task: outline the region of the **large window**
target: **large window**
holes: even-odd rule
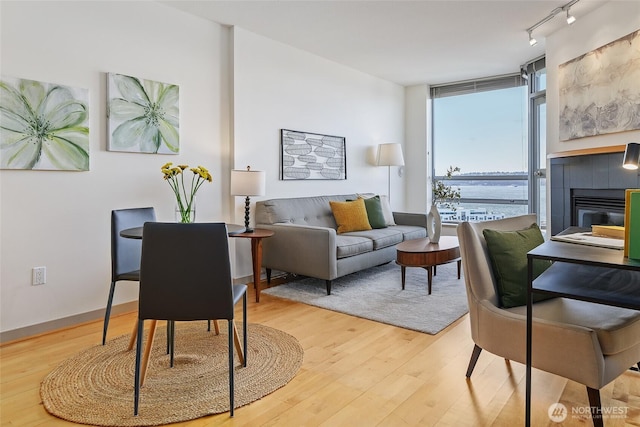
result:
[[[520,74],[496,78],[432,87],[433,113],[433,168],[432,175],[437,180],[442,180],[450,167],[457,167],[461,170],[445,183],[459,189],[461,197],[454,210],[441,204],[440,209],[444,221],[481,220],[493,219],[524,214],[529,211],[529,157],[530,149],[528,145],[528,93],[526,80]]]

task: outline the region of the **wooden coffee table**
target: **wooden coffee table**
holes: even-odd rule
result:
[[[435,275],[436,266],[442,264],[457,261],[458,280],[461,276],[461,262],[459,244],[457,237],[451,236],[441,236],[438,243],[431,243],[429,238],[415,239],[402,242],[396,246],[397,252],[397,258],[396,262],[401,266],[402,286],[403,291],[405,288],[405,277],[406,267],[420,267],[426,269],[428,273],[428,294],[431,294],[432,286],[432,276]]]

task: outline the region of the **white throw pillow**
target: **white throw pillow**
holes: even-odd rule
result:
[[[394,220],[392,210],[389,201],[388,196],[384,195],[380,195],[381,205],[384,218],[387,226],[392,226],[396,225]],[[365,199],[376,196],[375,194],[367,193],[360,193],[356,196]]]

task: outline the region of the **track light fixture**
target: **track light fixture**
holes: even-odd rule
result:
[[[533,37],[532,32],[537,28],[554,18],[557,15],[562,12],[566,12],[566,21],[569,25],[573,24],[576,20],[575,16],[571,15],[569,11],[571,7],[575,4],[581,0],[572,0],[567,3],[561,7],[558,7],[554,9],[545,17],[530,27],[526,29],[529,36],[529,43],[531,47],[537,44],[537,40]]]

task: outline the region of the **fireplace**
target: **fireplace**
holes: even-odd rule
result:
[[[556,235],[571,226],[579,226],[588,228],[592,225],[602,224],[623,225],[624,211],[624,194],[626,188],[640,188],[640,171],[629,171],[622,168],[624,145],[616,149],[621,151],[592,154],[569,154],[550,157],[550,205],[551,235]]]
[[[581,227],[589,228],[593,225],[611,225],[624,226],[625,193],[625,189],[571,189],[571,225]]]

